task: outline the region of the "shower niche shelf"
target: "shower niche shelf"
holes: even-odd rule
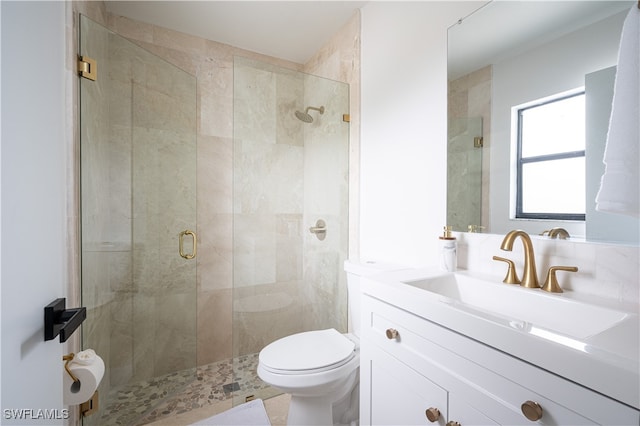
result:
[[[60,337],[60,343],[65,342],[81,324],[86,318],[86,308],[84,307],[70,309],[66,309],[66,298],[58,298],[44,308],[44,330],[45,334],[44,341],[52,340],[59,335]]]

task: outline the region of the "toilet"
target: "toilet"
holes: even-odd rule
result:
[[[351,322],[352,333],[342,334],[334,329],[318,330],[299,333],[279,339],[266,346],[259,354],[258,375],[264,382],[291,395],[288,417],[288,425],[359,425],[359,360],[360,310],[360,277],[373,275],[399,267],[373,262],[359,262],[346,261],[344,265],[347,274],[349,318]]]

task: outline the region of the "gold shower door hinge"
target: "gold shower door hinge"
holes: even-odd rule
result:
[[[474,147],[477,148],[482,148],[484,144],[483,137],[479,136],[481,137],[474,137]]]
[[[80,405],[80,410],[83,417],[86,417],[93,414],[99,410],[99,397],[97,389],[90,399]]]
[[[77,67],[78,74],[82,77],[86,78],[93,81],[97,80],[97,64],[95,60],[91,58],[84,56],[78,56]]]

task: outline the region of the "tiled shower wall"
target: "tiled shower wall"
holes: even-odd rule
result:
[[[487,66],[448,82],[448,114],[450,130],[452,119],[481,118],[482,122],[482,131],[484,147],[482,148],[482,170],[490,170],[491,128],[491,100],[492,66]],[[482,188],[481,201],[481,223],[476,224],[488,227],[489,219],[489,196],[490,192],[489,183],[489,173],[483,173],[481,177]],[[464,195],[464,191],[459,191],[463,196],[460,200],[448,199],[450,209],[462,211],[468,209]],[[466,232],[466,227],[458,230]],[[464,169],[464,164],[459,166]]]
[[[258,352],[274,340],[301,331],[333,327],[346,332],[346,280],[342,265],[347,256],[348,186],[348,138],[349,124],[341,118],[348,110],[348,88],[346,84],[237,57],[234,64],[235,121],[234,126],[234,320],[234,357]],[[294,112],[308,106],[323,107],[325,112],[309,111],[314,118],[313,123],[305,123],[296,118]],[[308,231],[319,219],[325,220],[327,229],[326,238],[321,241]]]
[[[265,56],[147,24],[108,14],[102,2],[73,2],[74,9],[197,77],[197,112],[198,228],[199,248],[197,262],[197,364],[201,365],[232,357],[233,229],[232,225],[233,203],[232,183],[233,175],[233,56],[240,56],[296,71],[303,71],[350,84],[350,109],[351,123],[349,127],[350,147],[349,189],[351,193],[349,239],[355,242],[357,210],[358,174],[359,152],[359,37],[360,29],[359,16],[355,15],[305,66]],[[350,255],[357,255],[357,245],[349,246]],[[340,264],[338,276],[343,276]]]

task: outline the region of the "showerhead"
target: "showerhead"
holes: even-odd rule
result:
[[[295,112],[295,116],[300,120],[306,123],[312,123],[313,121],[313,117],[307,113],[306,112],[296,111]]]
[[[310,109],[314,110],[319,111],[320,115],[324,113],[324,106],[319,107],[321,108],[311,107],[311,106],[306,108],[305,112],[297,111],[295,111],[295,116],[300,120],[306,123],[312,123],[313,121],[313,117],[307,113]]]

